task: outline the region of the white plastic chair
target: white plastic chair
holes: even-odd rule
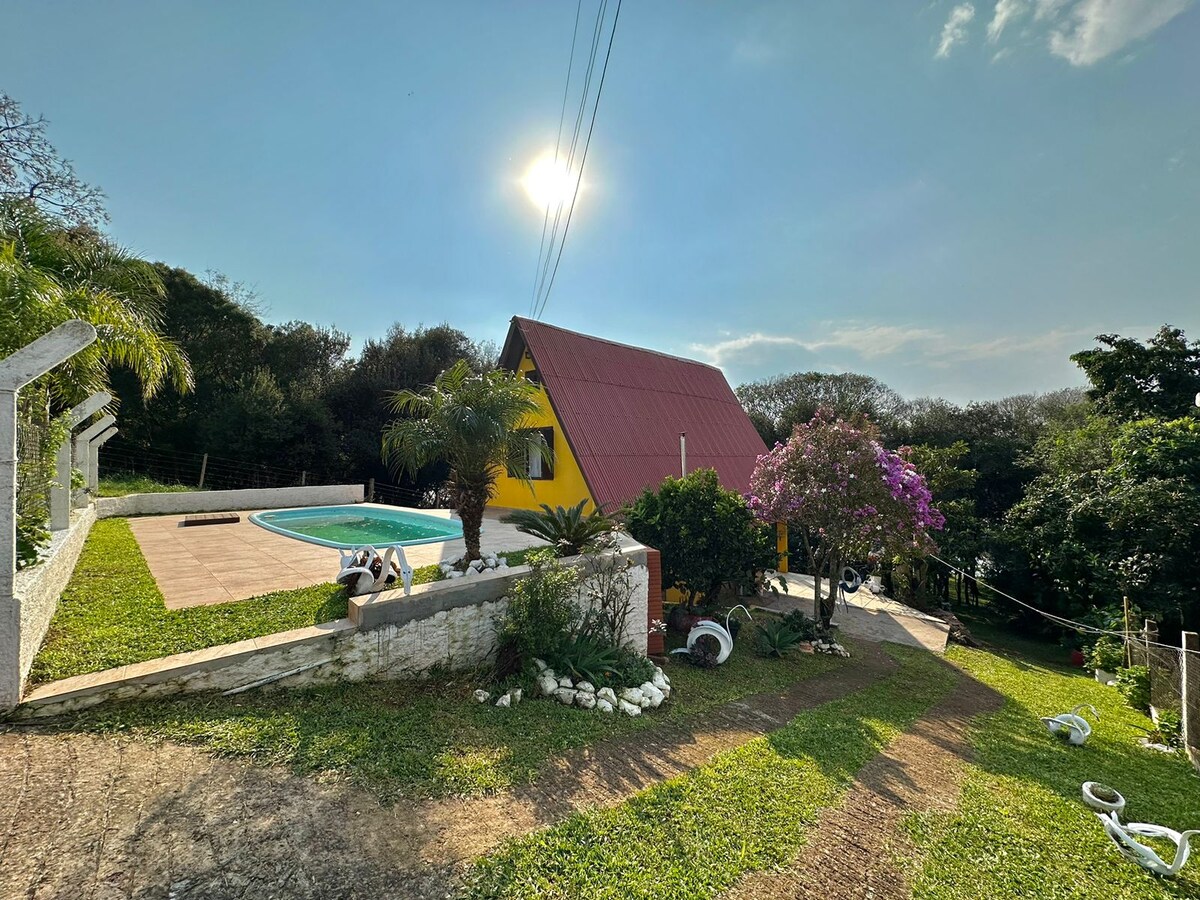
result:
[[[1074,708],[1070,712],[1051,717],[1041,717],[1041,721],[1046,725],[1051,734],[1056,734],[1066,729],[1068,742],[1076,746],[1084,744],[1093,731],[1090,723],[1079,714],[1082,710],[1089,709],[1098,722],[1100,717],[1095,707],[1088,704],[1082,704]]]
[[[1156,875],[1163,877],[1175,877],[1187,861],[1190,853],[1189,838],[1200,834],[1200,830],[1191,830],[1180,833],[1166,827],[1148,823],[1134,823],[1122,824],[1115,813],[1096,813],[1109,837],[1123,857]],[[1168,864],[1151,848],[1139,842],[1137,836],[1169,840],[1176,845],[1174,860]]]

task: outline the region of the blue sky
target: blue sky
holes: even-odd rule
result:
[[[1200,14],[1190,0],[1005,0],[981,2],[628,2],[624,4],[576,215],[544,319],[555,324],[718,363],[733,381],[810,368],[867,372],[908,395],[939,394],[961,402],[1079,383],[1067,355],[1106,330],[1145,336],[1167,321],[1200,335]],[[30,4],[6,20],[0,87],[51,121],[50,136],[84,177],[107,190],[113,235],[144,255],[201,273],[213,268],[256,288],[276,322],[295,318],[335,325],[361,339],[390,325],[450,322],[477,338],[503,339],[508,318],[529,308],[542,221],[520,184],[528,165],[554,143],[575,9],[571,2],[388,3],[113,2]]]

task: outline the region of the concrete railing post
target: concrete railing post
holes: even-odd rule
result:
[[[94,326],[80,320],[70,320],[0,361],[0,709],[11,709],[19,703],[21,684],[20,659],[21,606],[14,594],[16,558],[17,395],[19,390],[97,339]]]
[[[72,459],[71,454],[72,437],[68,434],[58,449],[56,457],[56,484],[51,489],[51,529],[55,531],[66,530],[70,524]],[[107,392],[98,392],[68,412],[65,416],[68,428],[72,431],[82,421],[112,401],[112,395]]]
[[[88,483],[88,487],[92,487],[89,477],[90,462],[91,458],[90,444],[97,436],[116,423],[115,417],[111,415],[106,415],[96,422],[89,426],[77,435],[74,441],[74,458],[76,467],[83,472]],[[75,492],[73,505],[78,508],[87,505],[87,491],[81,490]]]
[[[1180,669],[1181,677],[1182,737],[1187,754],[1196,767],[1200,769],[1200,632],[1183,632],[1181,644],[1182,651]]]
[[[98,489],[99,471],[98,460],[100,447],[118,433],[118,428],[110,427],[93,439],[89,444],[89,453],[87,475],[88,486],[94,494]]]

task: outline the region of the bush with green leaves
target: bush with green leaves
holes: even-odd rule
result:
[[[801,640],[810,641],[826,636],[829,632],[821,626],[820,622],[806,616],[799,610],[793,610],[782,618],[789,628],[799,634]]]
[[[1148,711],[1150,704],[1150,684],[1149,669],[1145,666],[1118,667],[1116,674],[1116,687],[1132,707],[1143,712]]]
[[[1087,663],[1091,668],[1103,670],[1111,673],[1123,666],[1126,660],[1125,651],[1122,643],[1115,638],[1108,636],[1101,636],[1087,653]]]
[[[536,657],[549,660],[561,654],[581,621],[583,613],[576,600],[580,577],[575,567],[560,565],[552,549],[546,548],[529,554],[525,560],[531,569],[529,574],[516,580],[512,589],[507,610],[498,625],[500,643],[512,645],[526,664]]]
[[[698,469],[681,478],[666,478],[657,490],[645,490],[625,511],[627,531],[638,541],[660,551],[664,587],[681,590],[689,609],[696,605],[712,606],[722,585],[733,583],[753,588],[756,572],[776,567],[778,560],[773,527],[755,521],[742,494],[722,488],[714,469]]]
[[[615,523],[597,507],[585,515],[584,510],[589,501],[585,499],[570,508],[559,506],[552,508],[546,504],[541,504],[540,510],[518,510],[507,515],[502,521],[515,525],[518,531],[544,540],[553,546],[560,558],[578,555],[610,535],[615,527]]]
[[[548,661],[556,672],[569,675],[576,681],[587,681],[597,686],[601,686],[610,683],[617,672],[617,666],[620,660],[620,652],[618,648],[589,634],[575,634],[563,643],[558,653],[550,655]]]
[[[760,651],[766,656],[781,659],[792,649],[804,639],[800,632],[792,628],[785,619],[773,619],[764,624],[755,625],[758,633]]]

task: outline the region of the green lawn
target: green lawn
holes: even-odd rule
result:
[[[750,642],[739,643],[733,657],[718,669],[702,670],[677,660],[666,664],[676,690],[667,704],[636,719],[564,707],[548,700],[526,701],[509,710],[474,703],[470,695],[488,676],[436,675],[427,679],[341,684],[243,694],[227,698],[210,695],[153,702],[139,701],[107,706],[84,714],[80,727],[198,744],[216,752],[287,767],[300,774],[337,774],[364,786],[386,799],[486,792],[531,780],[550,757],[569,749],[687,719],[723,703],[760,692],[778,690],[794,682],[849,665],[854,660],[800,654],[785,660],[768,660],[753,652]]]
[[[927,653],[889,646],[902,667],[892,676],[850,697],[802,713],[783,728],[716,757],[712,763],[645,791],[617,807],[575,814],[555,826],[514,841],[477,864],[469,882],[469,898],[655,898],[710,898],[729,888],[745,873],[787,863],[802,849],[808,826],[849,786],[860,768],[950,689],[955,678],[947,666]]]
[[[94,524],[75,570],[63,594],[42,647],[34,661],[29,680],[34,685],[73,676],[343,618],[347,611],[346,591],[332,584],[277,592],[249,600],[169,611],[126,520],[109,518]]]
[[[100,497],[120,497],[132,494],[151,493],[187,492],[199,489],[189,485],[163,483],[146,476],[122,474],[100,479],[98,483],[98,492]]]
[[[1167,756],[1140,748],[1135,741],[1149,720],[1125,704],[1119,693],[1084,676],[1032,664],[1019,658],[954,647],[948,657],[971,675],[1006,696],[1004,708],[981,719],[974,738],[977,758],[969,773],[956,813],[915,817],[908,823],[923,855],[913,885],[913,897],[946,899],[1007,897],[1090,898],[1200,898],[1200,867],[1193,860],[1176,882],[1155,879],[1118,857],[1093,814],[1080,801],[1080,786],[1084,780],[1098,780],[1117,788],[1128,798],[1125,820],[1155,822],[1180,830],[1200,827],[1200,776],[1180,755]],[[1095,705],[1102,716],[1086,746],[1075,748],[1050,738],[1037,719],[1085,702]]]

